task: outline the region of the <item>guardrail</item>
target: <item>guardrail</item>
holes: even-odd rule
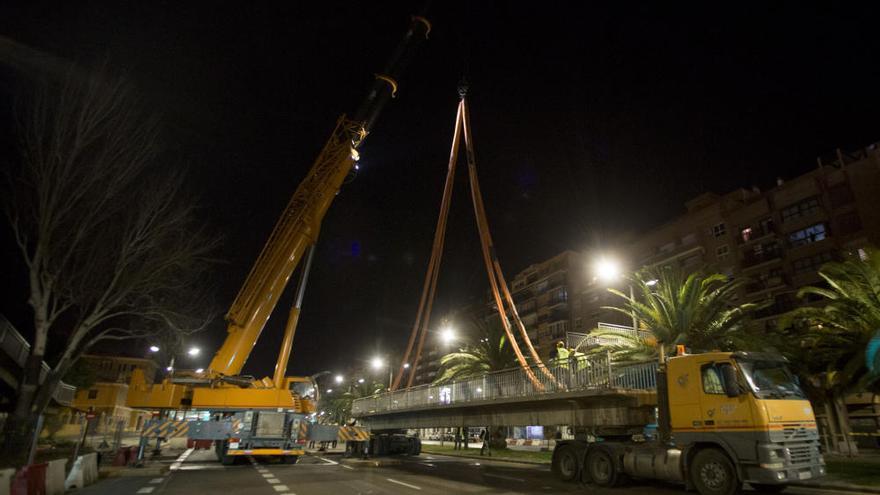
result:
[[[469,403],[509,399],[525,400],[559,392],[599,390],[652,390],[656,388],[656,362],[623,365],[612,362],[608,353],[599,356],[581,357],[560,365],[547,367],[553,378],[548,377],[535,366],[531,369],[541,386],[536,386],[521,368],[491,373],[476,377],[453,381],[442,385],[424,385],[353,400],[352,416],[403,410],[458,406]]]
[[[3,315],[0,315],[0,349],[16,363],[20,368],[24,367],[30,352],[30,345],[27,341],[12,325]],[[61,381],[53,396],[56,402],[60,404],[69,406],[74,400],[76,388]],[[42,362],[39,379],[41,383],[51,370],[47,363]]]

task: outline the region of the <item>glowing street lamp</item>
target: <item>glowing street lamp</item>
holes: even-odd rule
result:
[[[408,369],[410,368],[410,364],[408,363],[404,363],[403,367],[404,369]]]
[[[342,384],[344,380],[344,377],[341,375],[336,375],[335,378],[335,383],[338,384]]]
[[[199,368],[195,370],[195,373],[199,374],[204,372],[204,369],[203,368]]]
[[[149,351],[153,353],[155,353],[159,351],[160,349],[159,347],[155,345],[151,345],[149,348]]]
[[[199,355],[200,353],[200,349],[197,347],[191,347],[187,352],[188,355],[192,357],[195,357]]]
[[[356,381],[360,384],[363,384],[365,381],[364,377],[359,379]]]
[[[441,329],[440,334],[441,339],[444,344],[448,345],[455,341],[457,337],[455,332],[449,325]]]
[[[600,258],[595,265],[595,273],[598,278],[606,282],[614,281],[620,278],[621,274],[621,267],[616,261],[608,258]]]
[[[378,370],[383,368],[384,366],[384,361],[379,357],[374,357],[371,361],[371,366],[374,370]]]

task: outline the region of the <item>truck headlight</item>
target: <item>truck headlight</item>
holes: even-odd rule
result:
[[[776,479],[780,481],[785,480],[786,478],[786,474],[784,471],[780,471],[776,473]]]

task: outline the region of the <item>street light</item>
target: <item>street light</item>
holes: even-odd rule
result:
[[[195,370],[195,373],[199,374],[204,372],[204,369],[203,368],[199,368]]]
[[[344,379],[345,378],[341,375],[336,375],[335,378],[335,382],[336,384],[340,384],[343,383]]]
[[[149,351],[153,353],[155,353],[159,351],[160,349],[159,347],[155,345],[151,345],[149,348]]]
[[[327,389],[326,392],[327,393],[329,394],[333,392],[333,389]]]
[[[378,370],[383,368],[384,366],[384,361],[379,357],[374,357],[371,361],[371,366],[374,370]]]
[[[404,363],[403,367],[404,369],[408,369],[410,368],[410,364],[408,363]]]
[[[607,258],[600,258],[595,265],[595,271],[598,278],[604,281],[609,282],[617,280],[621,275],[621,267],[617,261]]]
[[[187,352],[188,355],[192,357],[195,357],[199,355],[200,351],[201,350],[197,347],[191,347]]]
[[[456,340],[456,335],[454,330],[450,326],[446,326],[441,329],[440,336],[443,343],[447,345],[451,344],[452,342]]]
[[[362,384],[363,384],[365,380],[364,378],[361,378],[357,380],[357,383]]]
[[[616,260],[606,257],[602,257],[595,262],[594,269],[597,278],[607,283],[612,283],[618,281],[622,276],[622,270],[620,265]],[[639,324],[638,319],[635,312],[632,312],[632,320],[633,330],[637,332]],[[628,284],[630,300],[635,301],[633,284]],[[649,286],[656,284],[656,280],[647,282]]]

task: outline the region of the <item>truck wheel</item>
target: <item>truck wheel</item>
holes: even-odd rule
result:
[[[614,486],[617,482],[618,474],[617,468],[611,456],[606,450],[600,449],[592,449],[587,456],[586,467],[589,473],[591,479],[597,486],[608,487]]]
[[[294,455],[287,455],[282,457],[282,463],[287,464],[296,464],[298,459],[298,456]]]
[[[701,495],[734,495],[740,493],[741,487],[735,468],[725,453],[717,449],[709,448],[697,452],[691,465],[690,472],[691,481]]]
[[[226,466],[230,466],[235,464],[236,460],[236,456],[226,455],[221,456],[221,461],[222,465]]]
[[[777,493],[781,493],[789,487],[786,485],[778,485],[762,484],[750,483],[751,487],[757,492],[762,493],[772,494]]]
[[[412,456],[416,456],[420,455],[421,449],[421,444],[419,440],[414,438],[408,438],[409,444],[408,454]]]
[[[554,457],[553,462],[553,470],[562,481],[571,481],[578,475],[578,461],[576,453],[574,449],[567,446],[563,446]]]

